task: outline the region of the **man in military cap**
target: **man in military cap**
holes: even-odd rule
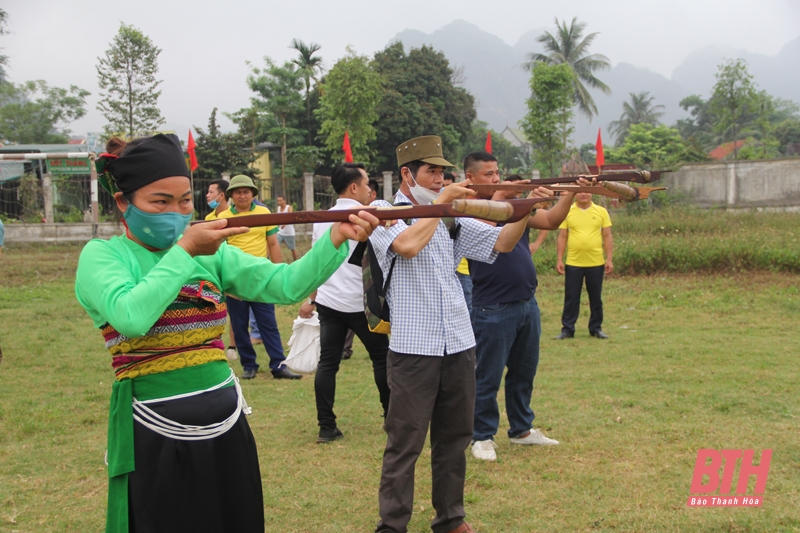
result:
[[[526,227],[525,219],[501,228],[464,218],[456,219],[449,230],[440,218],[400,221],[388,228],[379,226],[370,238],[383,272],[387,272],[394,259],[394,268],[386,296],[390,308],[392,332],[387,359],[387,373],[391,393],[385,425],[387,436],[379,494],[380,517],[376,532],[405,532],[413,510],[414,474],[416,461],[423,448],[429,425],[431,434],[432,502],[437,514],[431,525],[434,533],[465,533],[473,531],[465,521],[463,494],[466,465],[465,451],[472,437],[475,390],[475,342],[461,285],[454,274],[460,257],[491,263],[499,253],[511,251]],[[474,192],[464,187],[469,181],[442,187],[444,169],[453,165],[443,157],[439,136],[425,136],[409,140],[397,148],[397,161],[402,182],[394,202],[424,205],[474,196]],[[389,207],[389,203],[379,199],[371,205]]]
[[[275,379],[300,379],[302,375],[291,372],[283,363],[285,358],[275,315],[273,304],[243,301],[227,296],[227,307],[243,370],[242,379],[252,379],[257,375],[258,365],[248,330],[249,316],[251,308],[254,313],[258,330],[270,359],[269,367]],[[246,215],[270,213],[269,209],[261,205],[257,205],[254,200],[259,193],[251,178],[245,175],[238,175],[233,177],[225,193],[231,204],[229,209],[220,213],[218,218],[233,218]],[[254,256],[275,258],[279,262],[281,257],[276,235],[278,231],[277,226],[251,228],[249,232],[228,238],[228,244]]]

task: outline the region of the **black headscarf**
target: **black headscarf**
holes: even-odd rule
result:
[[[103,170],[98,169],[101,173],[98,177],[104,187],[111,192],[120,191],[127,194],[139,189],[144,186],[164,178],[175,176],[191,177],[178,137],[174,135],[157,134],[138,143],[132,148],[119,157],[109,156],[103,153],[98,160],[98,164],[105,158]]]

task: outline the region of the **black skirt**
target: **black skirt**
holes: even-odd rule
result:
[[[242,414],[232,428],[217,438],[195,441],[176,440],[164,437],[134,421],[135,471],[129,475],[129,516],[131,533],[163,533],[199,532],[264,533],[263,497],[256,445],[246,417]],[[208,425],[222,421],[238,408],[237,394],[234,386],[194,396],[165,402],[148,404],[149,408],[168,419],[187,425]]]

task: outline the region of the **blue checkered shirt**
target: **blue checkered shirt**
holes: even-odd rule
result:
[[[462,287],[455,274],[456,268],[462,257],[492,264],[498,255],[493,248],[501,229],[469,218],[460,218],[455,221],[461,226],[456,239],[452,239],[444,223],[440,222],[431,240],[415,257],[408,259],[401,257],[391,250],[392,243],[408,226],[402,219],[389,229],[378,225],[370,238],[385,277],[388,273],[393,258],[397,257],[387,293],[387,299],[390,309],[391,328],[390,349],[398,353],[431,356],[457,353],[476,346]],[[394,202],[411,202],[406,196],[398,191]],[[388,207],[390,203],[379,199],[370,205]]]

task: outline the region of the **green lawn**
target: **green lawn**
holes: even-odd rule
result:
[[[468,520],[481,532],[621,531],[728,532],[800,531],[800,457],[799,410],[800,294],[797,274],[774,272],[727,273],[718,275],[664,274],[608,278],[604,289],[607,341],[590,338],[586,329],[588,307],[585,301],[575,340],[551,340],[559,332],[563,281],[545,268],[538,293],[544,331],[533,406],[537,414],[535,425],[562,445],[544,448],[511,447],[505,436],[507,421],[501,420],[497,463],[477,462],[469,454],[466,491]],[[0,532],[102,531],[107,481],[104,461],[108,399],[112,374],[102,339],[73,297],[73,280],[79,246],[21,247],[10,246],[0,260],[0,442]],[[343,362],[335,406],[345,439],[318,446],[312,379],[290,382],[272,380],[268,373],[242,384],[253,413],[249,420],[259,445],[267,532],[371,532],[377,521],[377,492],[384,441],[379,405],[367,356],[359,343],[352,360]],[[774,450],[763,505],[759,508],[686,508],[696,452],[699,448]],[[413,533],[430,531],[430,458],[428,449],[419,460]],[[285,341],[288,337],[296,306],[277,310]]]

